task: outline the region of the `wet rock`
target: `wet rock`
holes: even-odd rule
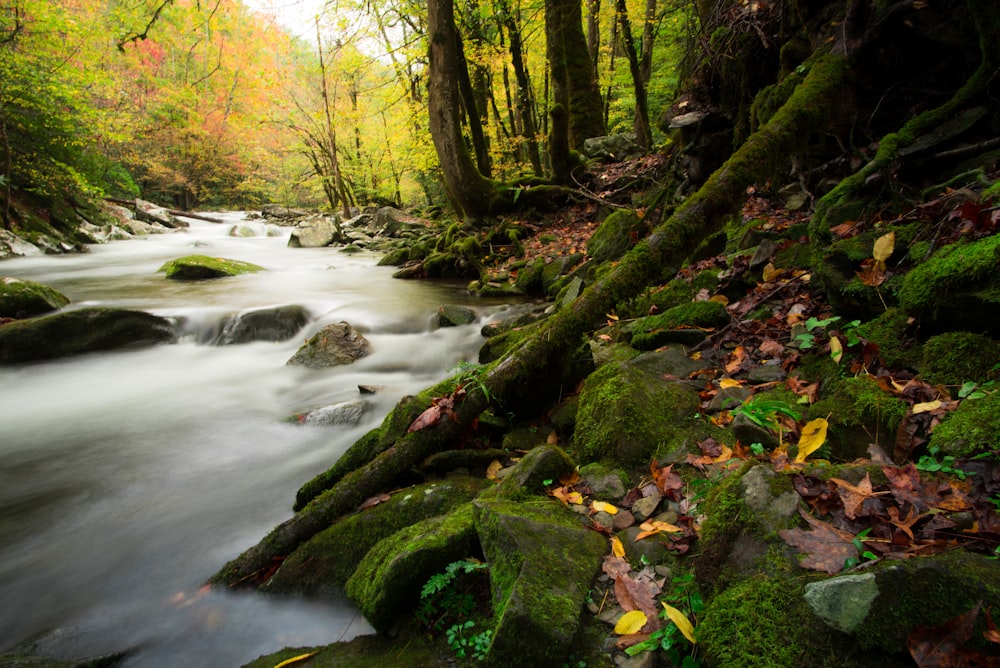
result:
[[[0,317],[7,318],[24,318],[54,311],[67,305],[71,302],[65,295],[43,284],[31,281],[27,281],[11,277],[0,277]]]
[[[7,230],[0,229],[0,259],[4,259],[19,256],[41,255],[43,251],[37,246],[24,240]]]
[[[438,316],[437,321],[439,326],[444,327],[460,326],[470,324],[476,320],[476,312],[467,307],[456,305],[444,305],[438,308]]]
[[[818,582],[806,584],[804,597],[806,601],[820,619],[833,628],[848,633],[852,632],[863,622],[870,612],[872,603],[879,594],[879,588],[874,573],[841,576]]]
[[[560,447],[552,445],[539,445],[528,452],[504,478],[500,485],[486,493],[491,496],[504,497],[523,495],[524,491],[543,494],[547,486],[545,481],[554,481],[575,470],[575,463]]]
[[[304,211],[274,204],[270,204],[262,207],[261,214],[263,218],[282,219],[297,218],[307,215]]]
[[[145,312],[108,308],[87,308],[62,312],[51,315],[8,323],[0,328],[0,364],[10,364],[51,359],[90,352],[140,347],[177,341],[177,334],[172,322]]]
[[[300,221],[292,231],[288,243],[288,247],[295,248],[316,248],[328,246],[341,240],[341,235],[336,225],[336,221],[330,216],[314,215]]]
[[[261,266],[247,262],[222,258],[218,258],[202,255],[189,255],[166,263],[157,270],[165,273],[167,278],[174,280],[199,280],[235,276],[248,273],[254,273],[265,269]]]
[[[184,228],[189,227],[189,223],[177,219],[164,208],[150,202],[139,199],[135,199],[135,218],[142,222],[157,224],[170,228]]]
[[[236,315],[224,326],[222,331],[212,342],[216,345],[225,345],[238,344],[256,341],[267,341],[276,342],[285,341],[296,335],[311,319],[311,315],[307,309],[299,305],[284,305],[278,307],[246,311]]]
[[[363,401],[355,401],[351,402],[343,402],[326,406],[294,416],[295,420],[301,424],[322,425],[343,425],[352,426],[360,422],[366,406]]]
[[[325,326],[308,340],[286,363],[291,366],[299,365],[319,369],[348,364],[368,355],[371,350],[370,342],[347,322],[340,322]]]

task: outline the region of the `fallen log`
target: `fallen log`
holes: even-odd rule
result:
[[[206,215],[193,213],[180,210],[168,209],[164,207],[163,210],[174,216],[183,217],[215,223],[221,224],[227,221]],[[136,208],[136,201],[110,197],[104,197],[105,201],[131,208]]]

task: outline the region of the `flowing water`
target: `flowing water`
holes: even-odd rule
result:
[[[288,249],[287,237],[228,238],[229,225],[195,222],[187,231],[95,246],[87,255],[22,257],[0,263],[0,274],[44,282],[69,296],[74,306],[103,305],[140,309],[182,320],[189,334],[174,344],[0,369],[0,652],[32,639],[48,655],[75,659],[135,647],[127,666],[235,666],[286,646],[325,644],[372,631],[348,601],[313,601],[202,589],[202,585],[216,570],[290,516],[294,494],[301,484],[333,463],[352,442],[379,422],[400,397],[431,385],[462,360],[475,360],[483,322],[500,316],[504,308],[471,301],[458,284],[397,281],[368,254],[346,255],[331,249]],[[316,319],[297,336],[284,343],[259,342],[221,347],[199,343],[228,313],[292,303],[306,306]],[[321,371],[283,365],[303,341],[324,324],[348,320],[372,342],[374,353],[352,365]],[[268,270],[257,274],[195,283],[169,281],[155,271],[163,262],[193,252],[255,262]],[[379,386],[380,392],[366,396],[363,422],[353,427],[297,425],[282,421],[292,412],[359,398],[358,384]],[[468,303],[481,315],[473,326],[436,328],[436,308],[443,303]]]

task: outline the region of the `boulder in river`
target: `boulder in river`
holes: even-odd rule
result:
[[[333,218],[329,216],[315,215],[302,220],[292,231],[287,246],[294,248],[315,248],[328,246],[333,243],[340,240],[341,235]]]
[[[290,419],[301,424],[322,425],[345,425],[352,426],[359,423],[364,412],[366,404],[362,401],[349,401],[329,405],[305,412],[294,414]]]
[[[37,246],[15,235],[11,231],[0,229],[0,259],[4,259],[12,257],[23,256],[40,255],[43,251]]]
[[[438,308],[438,316],[437,321],[439,326],[446,327],[460,326],[470,324],[475,321],[476,317],[475,311],[467,307],[451,304],[447,304]]]
[[[227,322],[222,331],[212,342],[217,345],[225,345],[245,343],[253,341],[269,341],[274,342],[285,341],[291,338],[311,320],[311,313],[302,305],[284,305],[282,306],[246,311],[235,315]]]
[[[218,278],[262,271],[264,268],[258,265],[247,262],[222,258],[216,258],[203,255],[191,255],[169,261],[160,267],[158,271],[165,272],[168,279],[179,280],[196,280]]]
[[[54,311],[67,305],[70,301],[65,295],[45,285],[12,277],[0,277],[0,317],[9,318],[23,318],[35,316]]]
[[[51,315],[12,322],[0,327],[0,364],[11,364],[52,359],[90,352],[147,346],[159,343],[172,343],[178,338],[175,328],[169,320],[145,312],[112,308],[96,307],[61,312]]]
[[[347,364],[370,354],[370,342],[345,321],[328,325],[311,337],[286,363],[293,366],[299,365],[318,369]]]
[[[179,220],[170,213],[164,208],[150,202],[139,199],[135,199],[135,215],[136,219],[142,222],[158,224],[171,228],[190,227],[187,222]]]

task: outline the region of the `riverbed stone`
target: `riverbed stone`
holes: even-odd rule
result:
[[[135,216],[138,221],[162,225],[169,228],[183,228],[190,227],[188,223],[178,219],[171,214],[164,208],[153,203],[139,199],[135,199]]]
[[[198,280],[219,278],[263,271],[264,267],[248,262],[196,254],[165,262],[157,271],[166,273],[166,278],[174,280]]]
[[[43,251],[37,246],[15,235],[11,231],[0,229],[0,259],[6,259],[12,257],[23,256],[40,255]]]
[[[325,406],[293,416],[296,421],[301,424],[322,425],[342,425],[353,426],[360,422],[366,407],[365,401],[351,401],[349,402],[342,402]]]
[[[307,308],[300,305],[283,305],[277,307],[245,311],[234,316],[224,325],[223,329],[213,342],[216,345],[228,345],[259,341],[279,342],[288,340],[297,334],[313,318]]]
[[[486,493],[490,496],[512,498],[520,497],[526,492],[544,494],[548,485],[575,470],[575,464],[562,448],[554,445],[539,445],[531,450],[520,459],[510,472],[506,474],[500,484]]]
[[[299,222],[292,231],[288,241],[288,247],[295,248],[316,248],[328,246],[341,239],[341,235],[337,227],[335,219],[330,216],[313,215]]]
[[[437,321],[439,326],[444,327],[451,327],[471,324],[476,318],[476,314],[473,309],[459,305],[447,304],[439,307]]]
[[[91,352],[140,347],[177,341],[177,333],[173,324],[168,320],[145,312],[111,308],[95,307],[60,312],[55,314],[12,322],[0,327],[0,365],[51,359]]]
[[[371,353],[371,346],[369,341],[348,323],[343,321],[325,326],[308,340],[286,363],[291,366],[304,366],[315,369],[320,369],[349,364]]]
[[[0,318],[24,318],[51,312],[68,305],[70,301],[67,297],[58,291],[46,285],[32,281],[24,280],[13,277],[0,277]]]

